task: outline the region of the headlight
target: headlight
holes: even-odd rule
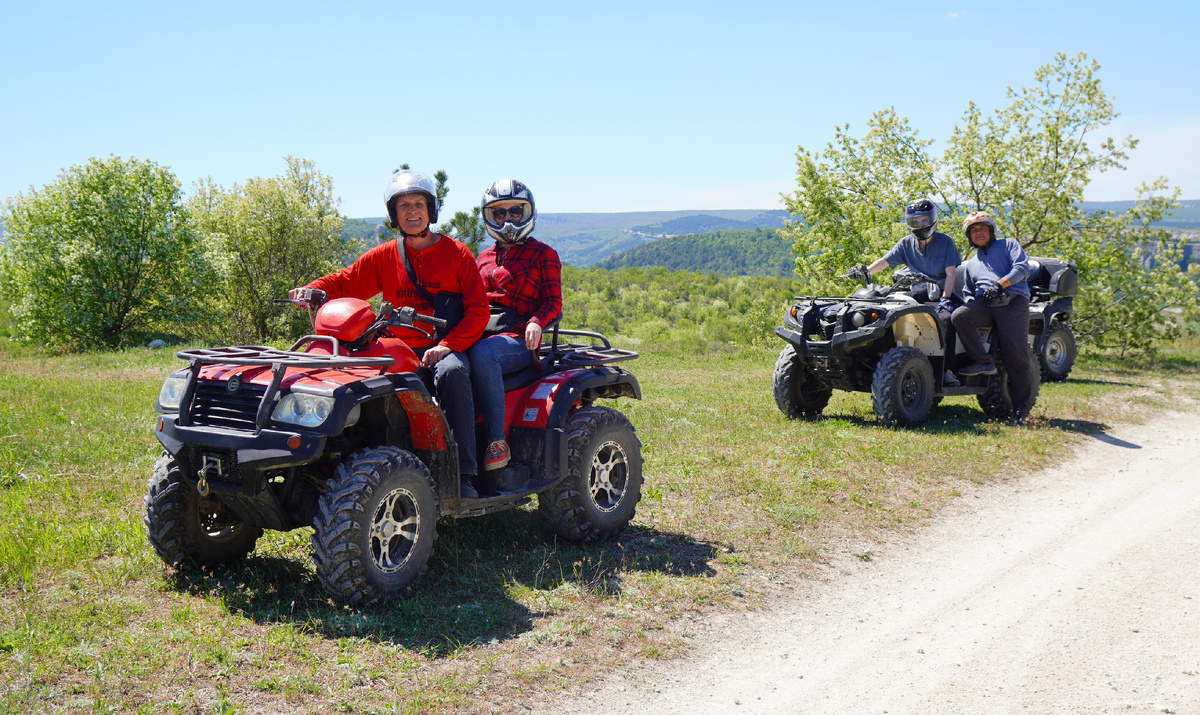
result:
[[[274,410],[272,416],[273,421],[308,427],[315,427],[323,423],[329,416],[334,406],[335,402],[334,398],[300,393],[290,393],[282,398]]]
[[[158,398],[158,405],[165,410],[172,411],[178,410],[184,393],[186,389],[188,380],[186,377],[168,377],[161,388]]]
[[[868,324],[878,321],[885,313],[877,309],[865,309],[853,312],[850,317],[851,323],[854,327],[859,328],[863,327]]]

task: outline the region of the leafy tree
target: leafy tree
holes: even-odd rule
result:
[[[332,180],[315,168],[313,161],[287,156],[287,171],[281,176],[269,178],[256,177],[227,190],[208,178],[198,181],[188,205],[198,231],[204,234],[223,278],[224,291],[215,301],[224,319],[216,337],[241,341],[287,338],[309,330],[305,317],[291,307],[275,305],[272,299],[284,296],[291,288],[305,284],[319,276],[338,270],[351,247],[341,235],[342,218],[336,209],[341,200],[333,196]]]
[[[474,255],[478,255],[482,242],[488,238],[481,217],[481,208],[475,205],[470,213],[459,211],[448,221],[440,225],[437,230],[448,235],[465,244]]]
[[[1003,235],[1016,239],[1033,255],[1064,257],[1079,263],[1081,292],[1076,304],[1081,340],[1097,346],[1146,350],[1156,336],[1172,336],[1178,331],[1174,309],[1193,315],[1200,307],[1197,273],[1183,274],[1170,260],[1148,261],[1148,255],[1168,259],[1180,250],[1165,233],[1152,231],[1147,223],[1160,219],[1176,205],[1177,192],[1170,192],[1164,178],[1147,187],[1137,205],[1123,214],[1105,211],[1086,213],[1080,205],[1087,185],[1095,173],[1121,168],[1137,142],[1133,138],[1097,140],[1095,133],[1118,116],[1098,77],[1099,65],[1082,53],[1070,59],[1062,53],[1035,72],[1036,86],[1008,92],[1009,105],[987,116],[972,102],[953,131],[940,158],[929,153],[932,140],[924,139],[890,108],[876,113],[868,122],[868,133],[860,140],[848,134],[848,125],[836,128],[835,139],[817,156],[800,147],[797,153],[797,191],[783,199],[794,217],[783,233],[798,255],[797,270],[818,291],[845,289],[849,286],[835,277],[854,264],[871,262],[907,232],[901,218],[904,205],[915,198],[930,196],[939,204],[944,231],[969,248],[957,225],[968,212],[985,209],[997,217]]]
[[[835,277],[854,265],[871,261],[886,252],[907,230],[901,218],[904,207],[916,197],[934,196],[945,218],[952,201],[941,191],[935,176],[938,162],[928,153],[932,139],[925,139],[891,108],[875,113],[868,122],[868,133],[860,140],[849,134],[849,124],[835,128],[835,139],[818,155],[800,148],[796,154],[798,191],[783,199],[795,218],[787,222],[782,236],[796,244],[796,272],[805,277],[814,291],[831,291],[847,285]]]
[[[214,278],[201,245],[193,234],[181,198],[180,184],[171,171],[150,161],[112,156],[62,170],[56,182],[6,200],[2,218],[9,231],[0,262],[5,292],[12,296],[11,321],[16,337],[75,348],[129,344],[150,331],[192,332],[205,322],[204,302],[198,298]]]

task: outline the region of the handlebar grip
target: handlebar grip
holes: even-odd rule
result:
[[[440,329],[445,329],[448,324],[446,320],[432,316],[420,314],[415,314],[415,318],[422,322],[430,324]]]

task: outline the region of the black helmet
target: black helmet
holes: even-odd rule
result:
[[[481,212],[486,231],[494,239],[511,243],[522,243],[533,231],[536,219],[536,208],[532,192],[520,181],[510,179],[495,181],[485,191],[481,200]],[[496,217],[491,207],[496,203],[518,201],[525,204],[519,218],[509,214],[504,216],[502,220]]]
[[[915,236],[921,240],[928,240],[935,232],[938,219],[937,214],[937,206],[930,199],[922,199],[909,203],[904,212],[905,222]]]

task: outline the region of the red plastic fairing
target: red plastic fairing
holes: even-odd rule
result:
[[[415,372],[420,365],[420,360],[412,349],[400,339],[383,337],[363,350],[352,353],[345,353],[357,357],[376,357],[389,356],[393,358],[394,364],[385,369],[387,373]]]
[[[343,341],[352,341],[358,339],[373,323],[375,316],[369,303],[358,298],[338,298],[329,301],[320,308],[315,317],[315,327],[317,334],[331,336]]]
[[[396,394],[409,420],[413,446],[420,449],[442,450],[447,449],[448,425],[440,410],[422,393],[413,391],[407,391]]]
[[[583,370],[570,370],[552,374],[522,389],[506,394],[505,398],[506,420],[506,430],[514,426],[546,429],[549,412],[559,388],[568,380]]]

